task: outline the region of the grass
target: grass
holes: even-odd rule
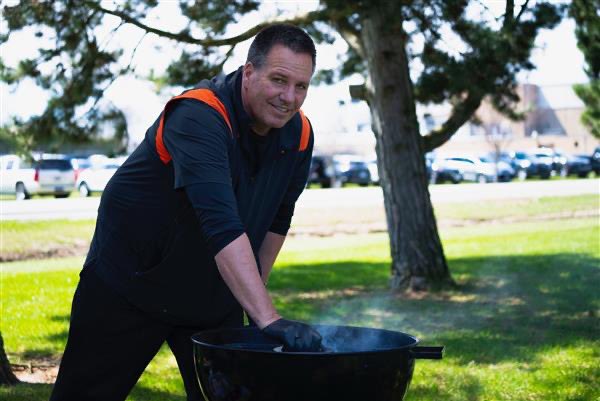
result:
[[[593,212],[597,214],[600,207],[600,197],[596,194],[570,196],[496,200],[488,200],[484,202],[442,203],[434,204],[436,218],[441,226],[447,225],[464,224],[480,221],[497,220],[501,219],[526,220],[534,218],[570,216],[579,213]],[[294,226],[300,230],[314,228],[318,225],[325,227],[331,227],[333,232],[342,230],[349,225],[368,227],[378,223],[383,227],[385,226],[385,213],[383,207],[373,207],[372,205],[358,206],[332,205],[324,213],[322,205],[318,207],[306,207],[300,204],[297,215],[294,219]]]
[[[443,227],[441,233],[449,265],[458,287],[451,291],[405,297],[388,291],[389,251],[387,234],[340,235],[329,237],[294,237],[287,242],[268,286],[279,310],[286,317],[329,324],[348,324],[392,329],[417,335],[425,345],[443,345],[447,348],[442,361],[418,360],[406,401],[484,401],[591,401],[600,398],[600,296],[597,289],[600,283],[600,226],[597,216],[540,221],[503,222],[491,220],[483,224]],[[82,259],[77,257],[6,263],[1,265],[2,333],[12,363],[60,357],[66,338],[70,305]],[[134,401],[165,401],[186,400],[173,356],[164,347],[144,374],[128,399]],[[588,210],[597,197],[578,197],[573,201],[550,199],[531,204],[529,215],[543,215],[549,208],[561,213],[565,210]],[[52,386],[45,384],[23,384],[12,388],[0,388],[0,398],[7,401],[47,399]],[[465,216],[458,205],[443,212],[447,216]],[[508,207],[518,214],[520,208]]]
[[[13,260],[21,255],[59,254],[77,250],[82,254],[86,251],[96,223],[93,219],[81,220],[64,220],[47,221],[3,221],[0,227],[0,260]],[[436,216],[441,226],[463,222],[467,224],[491,220],[499,220],[509,218],[515,220],[556,215],[568,216],[600,209],[600,198],[596,195],[586,195],[559,197],[546,197],[534,199],[485,201],[485,204],[463,203],[442,203],[435,205]],[[294,219],[294,227],[301,231],[307,228],[322,227],[330,227],[332,232],[340,232],[340,226],[351,225],[351,231],[356,227],[366,227],[374,224],[385,227],[385,217],[383,206],[379,208],[367,207],[353,207],[351,211],[343,207],[331,207],[325,214],[322,208],[314,208],[300,209]],[[319,246],[317,241],[312,241],[311,246]]]
[[[600,199],[598,195],[591,194],[587,195],[583,195],[564,197],[546,197],[530,199],[514,200],[502,200],[487,201],[479,207],[474,208],[472,203],[453,204],[443,203],[436,205],[435,211],[437,216],[442,219],[454,219],[487,220],[507,218],[519,219],[520,218],[527,218],[557,214],[571,214],[580,211],[597,211],[600,207]]]
[[[0,253],[4,259],[24,254],[32,254],[50,252],[55,249],[67,249],[75,247],[88,247],[94,228],[95,220],[68,220],[37,221],[3,221],[1,225],[0,236]]]
[[[39,195],[36,195],[32,196],[32,199],[51,199],[55,198],[55,196],[51,194],[43,194]],[[10,194],[4,193],[6,194],[0,194],[0,201],[9,200],[15,200],[15,194]],[[80,196],[79,191],[76,190],[71,192],[70,193],[69,197],[78,197]],[[101,192],[94,192],[89,196],[95,197],[99,197],[101,196]]]

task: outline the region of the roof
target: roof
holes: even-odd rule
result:
[[[584,104],[574,91],[572,85],[555,85],[551,86],[541,86],[537,88],[539,89],[538,96],[538,102],[537,107],[540,108],[562,109],[575,108],[583,108]]]

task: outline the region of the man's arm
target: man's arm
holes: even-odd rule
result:
[[[267,284],[269,275],[277,257],[284,243],[286,236],[272,232],[267,232],[259,251],[259,261],[261,265],[262,279],[265,285]]]
[[[242,234],[237,238],[224,247],[221,251],[216,254],[215,258],[219,271],[225,282],[243,308],[257,325],[261,329],[281,318],[274,308],[272,301],[259,274],[249,240],[246,234]]]

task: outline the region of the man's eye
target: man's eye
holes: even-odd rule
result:
[[[276,83],[281,84],[285,83],[285,80],[281,78],[275,78],[272,80]]]

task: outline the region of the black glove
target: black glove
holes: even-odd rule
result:
[[[309,325],[304,323],[281,318],[262,329],[266,335],[276,338],[283,343],[283,351],[296,352],[317,352],[321,351],[321,343],[322,339],[320,334]]]

